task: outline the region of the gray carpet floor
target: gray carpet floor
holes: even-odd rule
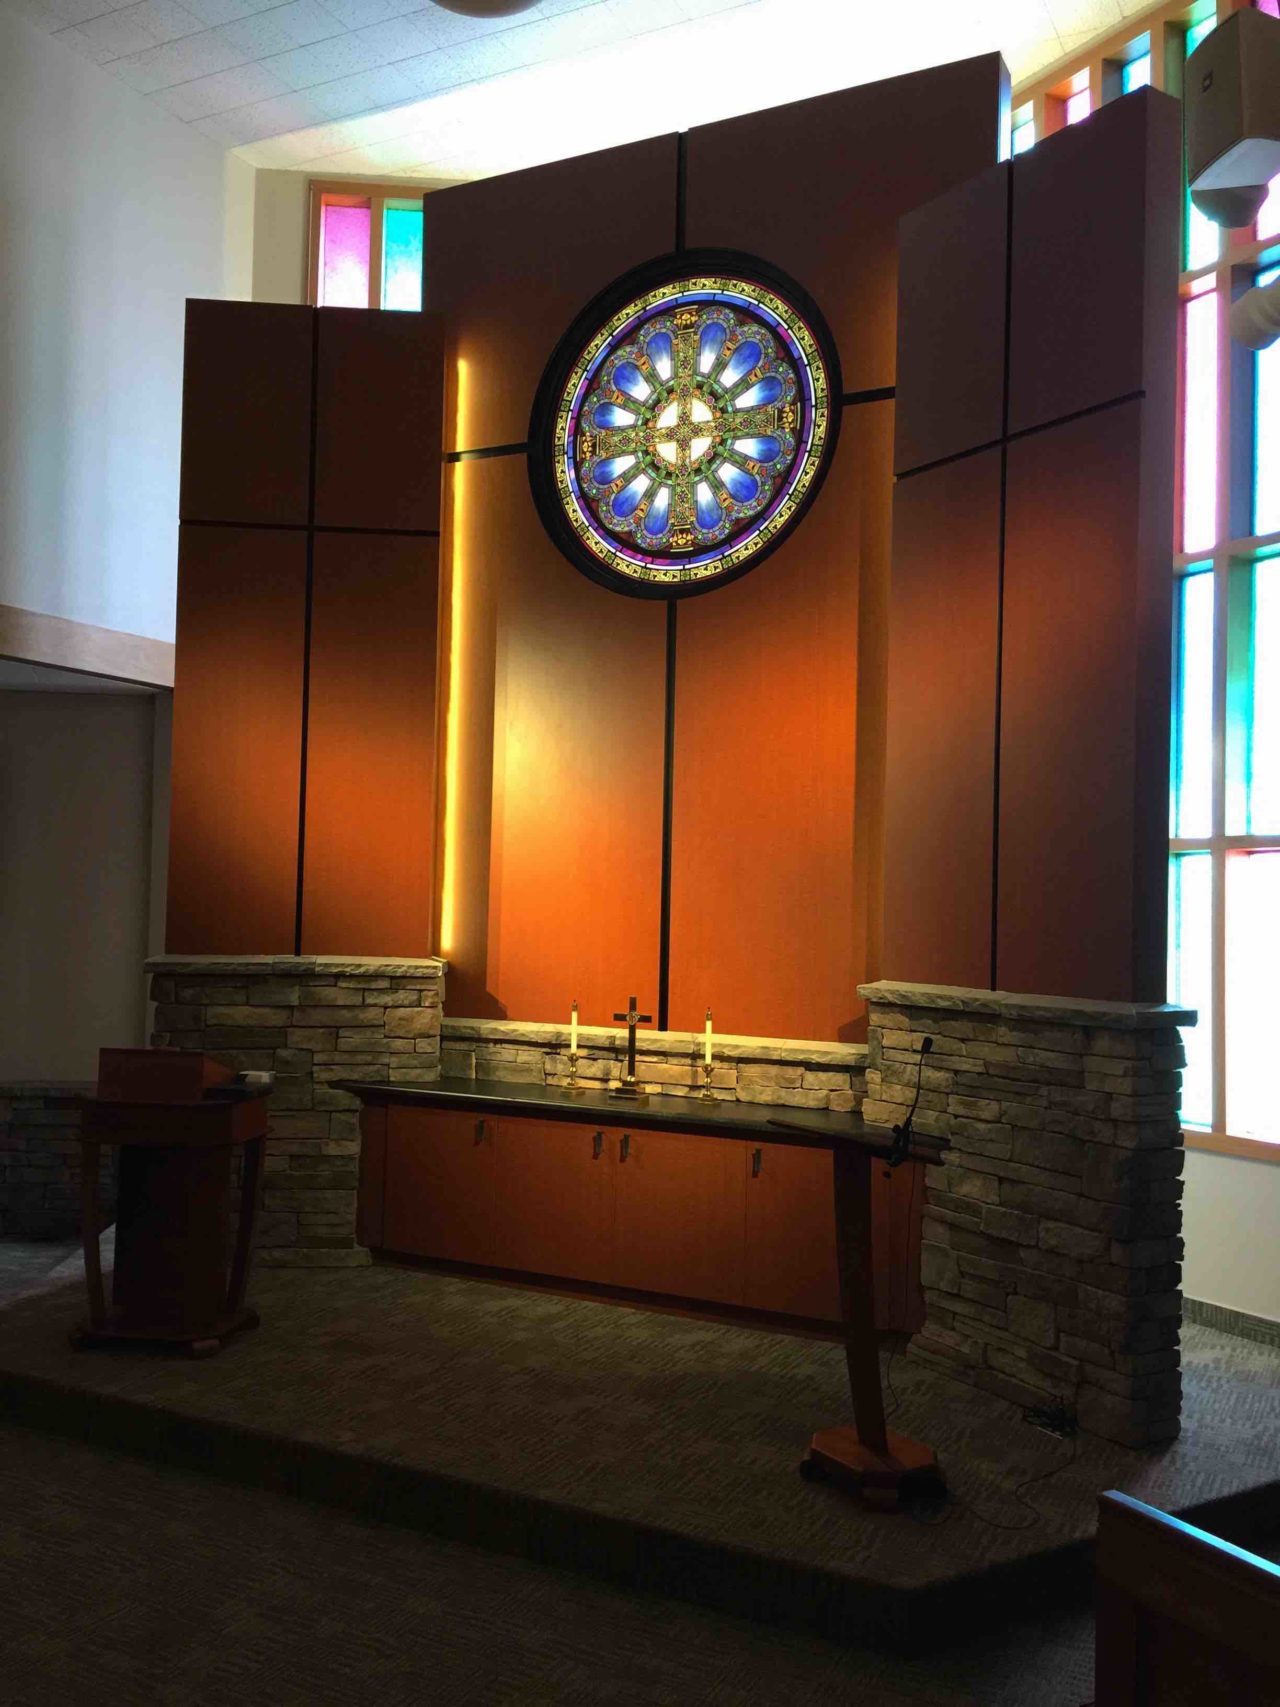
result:
[[[285,1498],[5,1427],[0,1432],[0,1696],[9,1707],[396,1707],[400,1703],[441,1707],[658,1707],[908,1707],[1080,1707],[1092,1690],[1092,1630],[1088,1617],[1054,1613],[993,1632],[928,1660],[902,1661],[758,1626],[296,1503]]]

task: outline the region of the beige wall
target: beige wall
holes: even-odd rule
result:
[[[1183,1209],[1185,1249],[1183,1287],[1185,1295],[1280,1322],[1280,1164],[1189,1151],[1186,1160]]]
[[[4,691],[0,693],[0,1013],[0,1080],[93,1080],[99,1045],[138,1045],[145,1041],[145,985],[141,969],[148,945],[152,872],[152,784],[155,708],[152,695],[134,694]]]
[[[254,301],[299,304],[306,300],[307,244],[309,209],[309,177],[302,173],[261,169],[256,172],[253,229],[252,293]]]

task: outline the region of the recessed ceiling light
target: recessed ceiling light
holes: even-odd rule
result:
[[[455,13],[482,18],[504,16],[530,10],[539,0],[436,0],[436,4]]]

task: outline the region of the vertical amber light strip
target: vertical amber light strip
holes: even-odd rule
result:
[[[444,841],[439,953],[446,958],[454,946],[456,919],[461,710],[460,668],[463,609],[463,461],[453,463],[451,510],[449,653],[446,724]],[[465,421],[467,378],[467,362],[459,356],[456,363],[455,386],[455,446],[466,446]]]

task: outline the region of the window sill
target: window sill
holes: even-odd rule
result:
[[[1275,1164],[1280,1164],[1280,1141],[1269,1141],[1184,1128],[1184,1141],[1187,1149]]]

